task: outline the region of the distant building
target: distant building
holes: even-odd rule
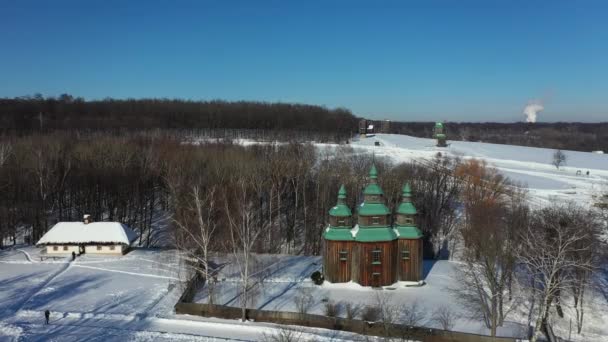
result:
[[[390,133],[390,127],[391,121],[389,120],[383,120],[381,123],[381,127],[380,129],[382,133]]]
[[[137,238],[137,234],[128,227],[118,222],[91,222],[90,215],[85,215],[82,222],[59,222],[54,226],[38,241],[37,246],[46,246],[46,254],[70,254],[74,252],[78,254],[84,253],[91,254],[110,254],[121,255],[128,251],[132,242]]]
[[[371,120],[361,119],[359,122],[359,133],[361,138],[365,138],[370,134],[374,134],[374,125],[372,121]]]
[[[435,146],[442,147],[446,147],[447,145],[446,141],[447,139],[444,125],[440,122],[435,123],[433,138],[438,140],[437,141],[437,145]]]
[[[405,184],[402,190],[402,198],[394,213],[390,212],[385,203],[383,191],[377,182],[377,171],[373,165],[369,174],[369,182],[363,191],[364,201],[357,208],[355,223],[351,210],[346,203],[346,191],[343,185],[339,190],[337,204],[329,212],[329,225],[323,234],[324,242],[324,276],[328,281],[336,283],[353,281],[364,286],[385,286],[400,281],[422,281],[422,234],[415,222],[416,209],[411,200],[411,191],[409,185]]]

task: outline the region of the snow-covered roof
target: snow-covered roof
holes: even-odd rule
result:
[[[137,238],[137,234],[128,227],[118,222],[94,222],[86,224],[82,222],[59,222],[52,228],[38,241],[37,245],[56,244],[81,244],[108,243],[123,244],[128,245]]]

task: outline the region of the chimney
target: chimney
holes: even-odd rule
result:
[[[87,214],[86,213],[83,217],[83,220],[84,224],[87,224],[92,222],[91,217],[91,215]]]

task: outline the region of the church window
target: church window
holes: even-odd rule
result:
[[[372,251],[372,264],[381,264],[381,250],[378,248],[377,248]]]
[[[402,259],[405,260],[409,260],[410,258],[410,253],[409,249],[406,248],[408,247],[404,247],[404,249],[402,251]]]

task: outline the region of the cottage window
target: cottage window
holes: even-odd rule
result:
[[[381,264],[381,250],[378,248],[377,248],[372,251],[372,264]]]
[[[346,261],[347,259],[347,254],[348,254],[347,250],[341,250],[339,253],[339,259],[342,261]]]
[[[63,246],[63,250],[66,251],[68,250],[68,246]]]
[[[410,258],[410,252],[407,248],[406,246],[402,251],[402,259],[405,260],[409,260]]]
[[[113,245],[111,245],[110,248],[110,250],[114,251],[115,250],[115,246]]]
[[[56,251],[58,251],[58,246],[53,246],[53,250]]]
[[[372,225],[379,225],[380,223],[380,217],[372,217]]]
[[[98,246],[100,245],[96,246],[97,251],[101,251],[102,250],[102,246]]]

